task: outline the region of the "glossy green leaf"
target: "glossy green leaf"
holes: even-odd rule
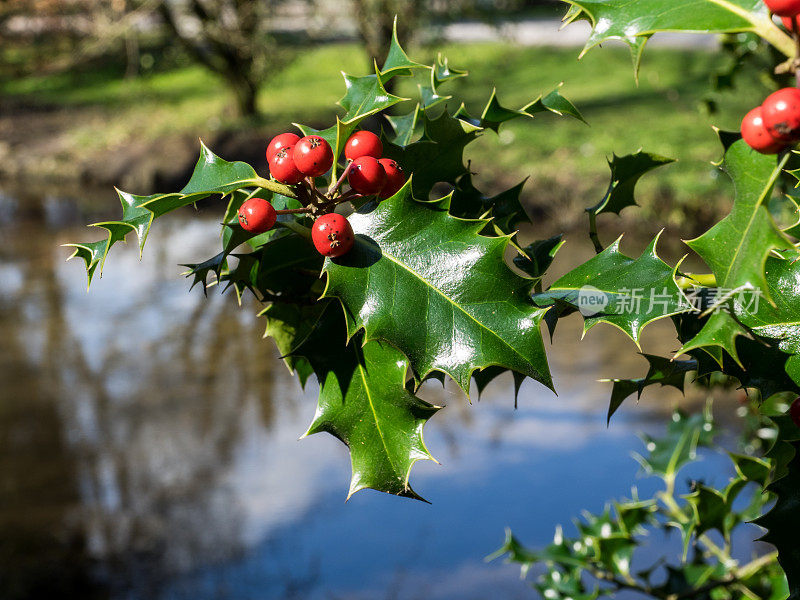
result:
[[[531,277],[535,279],[540,279],[545,273],[552,263],[557,253],[564,243],[563,234],[562,234],[543,240],[536,241],[523,248],[521,254],[513,258],[514,265]]]
[[[434,203],[412,200],[408,183],[398,194],[375,207],[352,215],[350,221],[356,234],[355,248],[344,257],[324,263],[329,282],[324,295],[340,298],[345,308],[350,335],[364,327],[367,339],[384,339],[405,353],[418,377],[423,378],[434,370],[449,374],[467,394],[473,371],[495,365],[505,367],[552,386],[539,328],[544,311],[533,305],[528,295],[530,282],[514,274],[503,260],[508,238],[488,238],[478,234],[487,222],[479,220],[460,220],[448,214],[449,198]]]
[[[657,384],[661,386],[671,386],[683,392],[687,373],[696,371],[698,367],[697,361],[693,360],[680,361],[649,354],[642,354],[649,364],[649,369],[644,378],[603,380],[613,384],[612,392],[607,417],[607,423],[626,399],[636,393],[638,401],[645,387]]]
[[[791,242],[776,225],[765,205],[769,199],[787,158],[777,161],[775,157],[760,154],[752,150],[742,139],[727,148],[722,166],[733,181],[736,195],[731,213],[702,236],[686,242],[708,264],[715,276],[718,287],[728,290],[744,288],[762,291],[767,298],[768,287],[764,272],[767,258],[771,251],[785,249],[794,250]]]
[[[438,181],[455,185],[457,180],[469,172],[464,163],[463,153],[467,145],[476,139],[482,129],[458,118],[453,117],[445,111],[434,119],[422,112],[421,119],[424,134],[420,140],[402,147],[389,143],[384,144],[384,156],[396,160],[407,173],[412,173],[413,194],[415,198],[428,199],[432,188]]]
[[[689,310],[691,306],[682,291],[675,282],[677,267],[671,268],[657,256],[656,247],[659,235],[656,237],[638,259],[630,258],[619,251],[619,239],[601,253],[560,278],[547,291],[533,295],[534,302],[540,306],[552,306],[557,300],[583,312],[585,332],[600,322],[614,325],[626,333],[637,343],[644,327],[653,321]]]
[[[422,69],[431,69],[431,67],[414,61],[410,59],[400,44],[397,35],[397,16],[395,16],[393,24],[392,36],[389,49],[384,64],[380,70],[381,80],[384,83],[393,76],[411,74],[413,70]]]
[[[219,194],[224,196],[240,189],[268,186],[287,195],[293,195],[291,188],[273,182],[269,182],[258,176],[252,167],[242,162],[228,162],[217,156],[201,143],[201,154],[189,182],[179,193],[139,196],[117,191],[124,212],[120,221],[101,222],[92,225],[107,230],[108,239],[86,243],[69,243],[64,245],[75,249],[69,258],[81,258],[85,262],[89,285],[97,269],[101,273],[108,252],[116,242],[123,241],[128,233],[135,232],[138,239],[140,254],[143,249],[153,220],[169,212],[194,203],[209,196]]]
[[[630,45],[637,66],[645,43],[652,34],[664,31],[679,31],[705,33],[719,33],[752,31],[763,37],[788,56],[793,56],[792,40],[772,22],[762,0],[650,0],[646,2],[625,0],[565,0],[578,8],[591,20],[593,26],[591,34],[583,52],[608,40],[620,40]],[[571,21],[581,15],[572,10],[568,15]]]
[[[766,528],[767,532],[761,539],[774,545],[779,550],[778,560],[786,573],[792,598],[800,597],[800,546],[797,542],[800,531],[800,465],[800,443],[794,441],[791,445],[794,451],[794,458],[788,463],[786,474],[771,485],[769,489],[777,498],[775,504],[769,512],[755,522],[759,525]]]
[[[531,222],[521,203],[520,196],[527,179],[512,187],[491,197],[485,195],[473,185],[471,173],[466,173],[458,179],[452,194],[450,211],[452,215],[462,218],[476,219],[488,215],[492,217],[494,223],[505,233],[511,233],[515,231],[518,223]]]
[[[419,102],[412,111],[408,113],[394,116],[388,114],[386,117],[394,131],[394,137],[387,138],[384,132],[384,137],[388,139],[395,145],[404,148],[413,142],[419,139],[423,134],[423,123],[420,117],[422,115]]]
[[[634,195],[636,185],[642,176],[656,168],[674,162],[674,160],[653,154],[641,152],[620,157],[613,155],[609,164],[611,171],[611,181],[604,197],[599,203],[592,207],[585,209],[588,213],[596,215],[604,213],[612,213],[619,214],[624,208],[637,205]]]
[[[406,390],[408,362],[402,353],[383,341],[372,340],[363,344],[359,335],[344,348],[345,332],[341,316],[335,319],[331,313],[340,307],[332,306],[326,317],[297,352],[310,362],[320,383],[318,406],[313,421],[305,435],[326,431],[338,438],[351,449],[352,476],[348,497],[359,490],[370,488],[397,495],[420,499],[409,484],[410,471],[417,460],[433,460],[423,441],[423,426],[439,408],[421,400]]]
[[[343,124],[348,125],[359,121],[368,116],[388,108],[407,99],[393,95],[386,91],[377,73],[372,74],[361,77],[353,76],[343,73],[346,90],[345,96],[340,99],[338,103],[345,111],[345,115],[340,119]]]

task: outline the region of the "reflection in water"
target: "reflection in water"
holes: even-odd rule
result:
[[[531,381],[523,386],[519,410],[514,412],[511,380],[494,383],[483,400],[470,407],[454,386],[426,385],[426,399],[449,405],[428,427],[428,445],[443,465],[416,466],[417,488],[434,503],[432,507],[366,491],[343,504],[350,472],[346,449],[335,440],[318,436],[296,442],[313,414],[316,388],[303,392],[277,359],[273,344],[262,340],[255,306],[237,307],[232,297],[190,292],[177,264],[205,258],[215,252],[218,214],[198,218],[189,211],[153,228],[142,264],[133,244],[110,255],[105,274],[86,294],[81,263],[64,263],[67,252],[57,244],[83,237],[92,209],[56,198],[35,196],[19,201],[0,194],[0,391],[0,597],[7,599],[50,597],[99,598],[392,598],[477,598],[501,590],[504,598],[532,597],[513,568],[480,561],[499,543],[504,525],[513,525],[529,544],[546,542],[555,523],[627,491],[636,468],[626,455],[636,445],[631,431],[646,426],[654,410],[628,408],[608,431],[603,418],[608,388],[591,382],[601,376],[634,376],[644,370],[630,343],[615,331],[593,332],[578,347],[579,323],[561,325],[551,360],[560,398]],[[650,331],[651,350],[670,350],[658,345],[656,332]]]

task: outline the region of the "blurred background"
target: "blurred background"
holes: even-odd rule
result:
[[[611,45],[577,59],[589,28],[582,22],[558,32],[563,6],[548,1],[434,0],[4,0],[0,5],[0,544],[0,598],[126,598],[533,598],[515,568],[482,560],[501,543],[506,525],[531,547],[549,542],[555,524],[629,493],[638,469],[628,454],[638,446],[636,431],[660,432],[678,391],[650,392],[639,406],[628,403],[606,429],[609,387],[597,378],[642,376],[647,366],[628,339],[611,327],[594,328],[582,342],[579,318],[561,324],[549,352],[559,397],[528,380],[514,410],[513,381],[499,379],[471,406],[454,386],[425,386],[424,398],[446,406],[427,427],[427,445],[443,465],[417,464],[414,484],[430,505],[366,491],[344,503],[349,475],[348,451],[336,439],[317,436],[297,442],[314,412],[316,387],[303,391],[278,359],[272,341],[262,339],[256,303],[189,290],[178,266],[216,253],[220,205],[182,210],[153,229],[141,263],[134,246],[116,250],[88,295],[82,266],[59,244],[86,238],[85,223],[115,218],[119,209],[112,185],[139,194],[180,189],[191,171],[201,138],[222,158],[248,160],[263,173],[265,140],[296,122],[327,128],[344,89],[340,71],[363,75],[387,47],[393,14],[400,14],[400,37],[415,60],[430,61],[440,50],[472,76],[453,85],[477,113],[495,85],[504,105],[521,105],[560,84],[591,125],[544,115],[533,123],[513,123],[469,146],[481,186],[491,193],[530,177],[522,197],[535,223],[523,236],[568,234],[553,270],[555,275],[591,255],[581,210],[600,199],[608,182],[607,157],[643,149],[680,160],[645,177],[640,187],[641,208],[603,225],[632,232],[623,249],[637,254],[664,223],[675,243],[707,226],[730,208],[731,186],[710,164],[720,153],[712,125],[734,130],[746,109],[760,101],[774,82],[763,76],[770,54],[745,35],[723,40],[706,36],[661,36],[651,41],[637,84],[627,48]],[[665,323],[645,330],[644,351],[663,353],[677,349]],[[709,483],[725,482],[724,458],[709,454],[702,469]],[[721,396],[716,417],[735,430],[736,395]],[[667,241],[662,254],[673,261],[685,250]]]

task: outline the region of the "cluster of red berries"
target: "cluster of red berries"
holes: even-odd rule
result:
[[[746,114],[741,125],[742,137],[751,148],[763,154],[776,154],[790,145],[800,140],[800,90],[793,88],[784,88],[768,96],[762,104]],[[781,17],[783,25],[794,35],[798,35],[798,18],[800,18],[800,0],[764,0],[765,4],[774,15]]]
[[[282,133],[272,139],[268,145],[266,154],[272,179],[287,185],[298,185],[304,193],[297,196],[307,199],[307,208],[277,212],[269,201],[259,198],[252,198],[243,203],[238,212],[239,223],[247,231],[258,234],[270,230],[282,212],[306,212],[316,217],[311,236],[315,247],[321,255],[338,258],[348,252],[354,244],[354,235],[351,225],[345,217],[332,211],[337,204],[358,196],[376,195],[381,199],[391,197],[404,185],[406,178],[402,168],[393,159],[381,158],[383,148],[379,137],[368,131],[358,131],[347,140],[344,150],[347,165],[341,178],[324,195],[315,188],[314,178],[326,174],[333,166],[334,154],[328,142],[320,136],[310,135],[302,138],[292,133]],[[338,189],[346,177],[351,189],[347,194],[341,194]]]
[[[761,105],[748,112],[742,121],[741,128],[742,137],[751,148],[763,154],[776,154],[791,144],[800,140],[800,88],[785,88],[775,92],[767,97]]]

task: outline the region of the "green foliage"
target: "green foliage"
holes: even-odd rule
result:
[[[558,526],[552,543],[541,550],[529,550],[507,529],[504,545],[488,559],[505,556],[507,561],[519,564],[524,578],[533,568],[542,572],[533,585],[545,599],[614,597],[618,592],[630,591],[656,598],[783,598],[787,592],[786,578],[778,564],[777,552],[769,552],[745,562],[733,559],[732,532],[759,513],[770,497],[759,489],[769,473],[769,464],[761,459],[732,455],[734,474],[722,490],[694,481],[689,495],[676,494],[675,480],[682,468],[697,459],[697,447],[712,445],[714,429],[709,410],[703,415],[688,416],[676,411],[663,438],[644,438],[646,452],[638,458],[647,474],[660,478],[664,486],[650,498],[639,498],[634,488],[632,499],[615,502],[598,515],[587,513],[574,523],[578,535],[568,538]],[[684,538],[684,552],[678,561],[658,563],[644,570],[632,569],[639,549],[659,542],[665,530],[677,529]],[[748,489],[750,502],[733,504]],[[796,539],[794,531],[775,528],[785,532],[785,540]],[[722,545],[709,534],[712,530],[721,534]],[[787,517],[776,508],[774,519]]]

